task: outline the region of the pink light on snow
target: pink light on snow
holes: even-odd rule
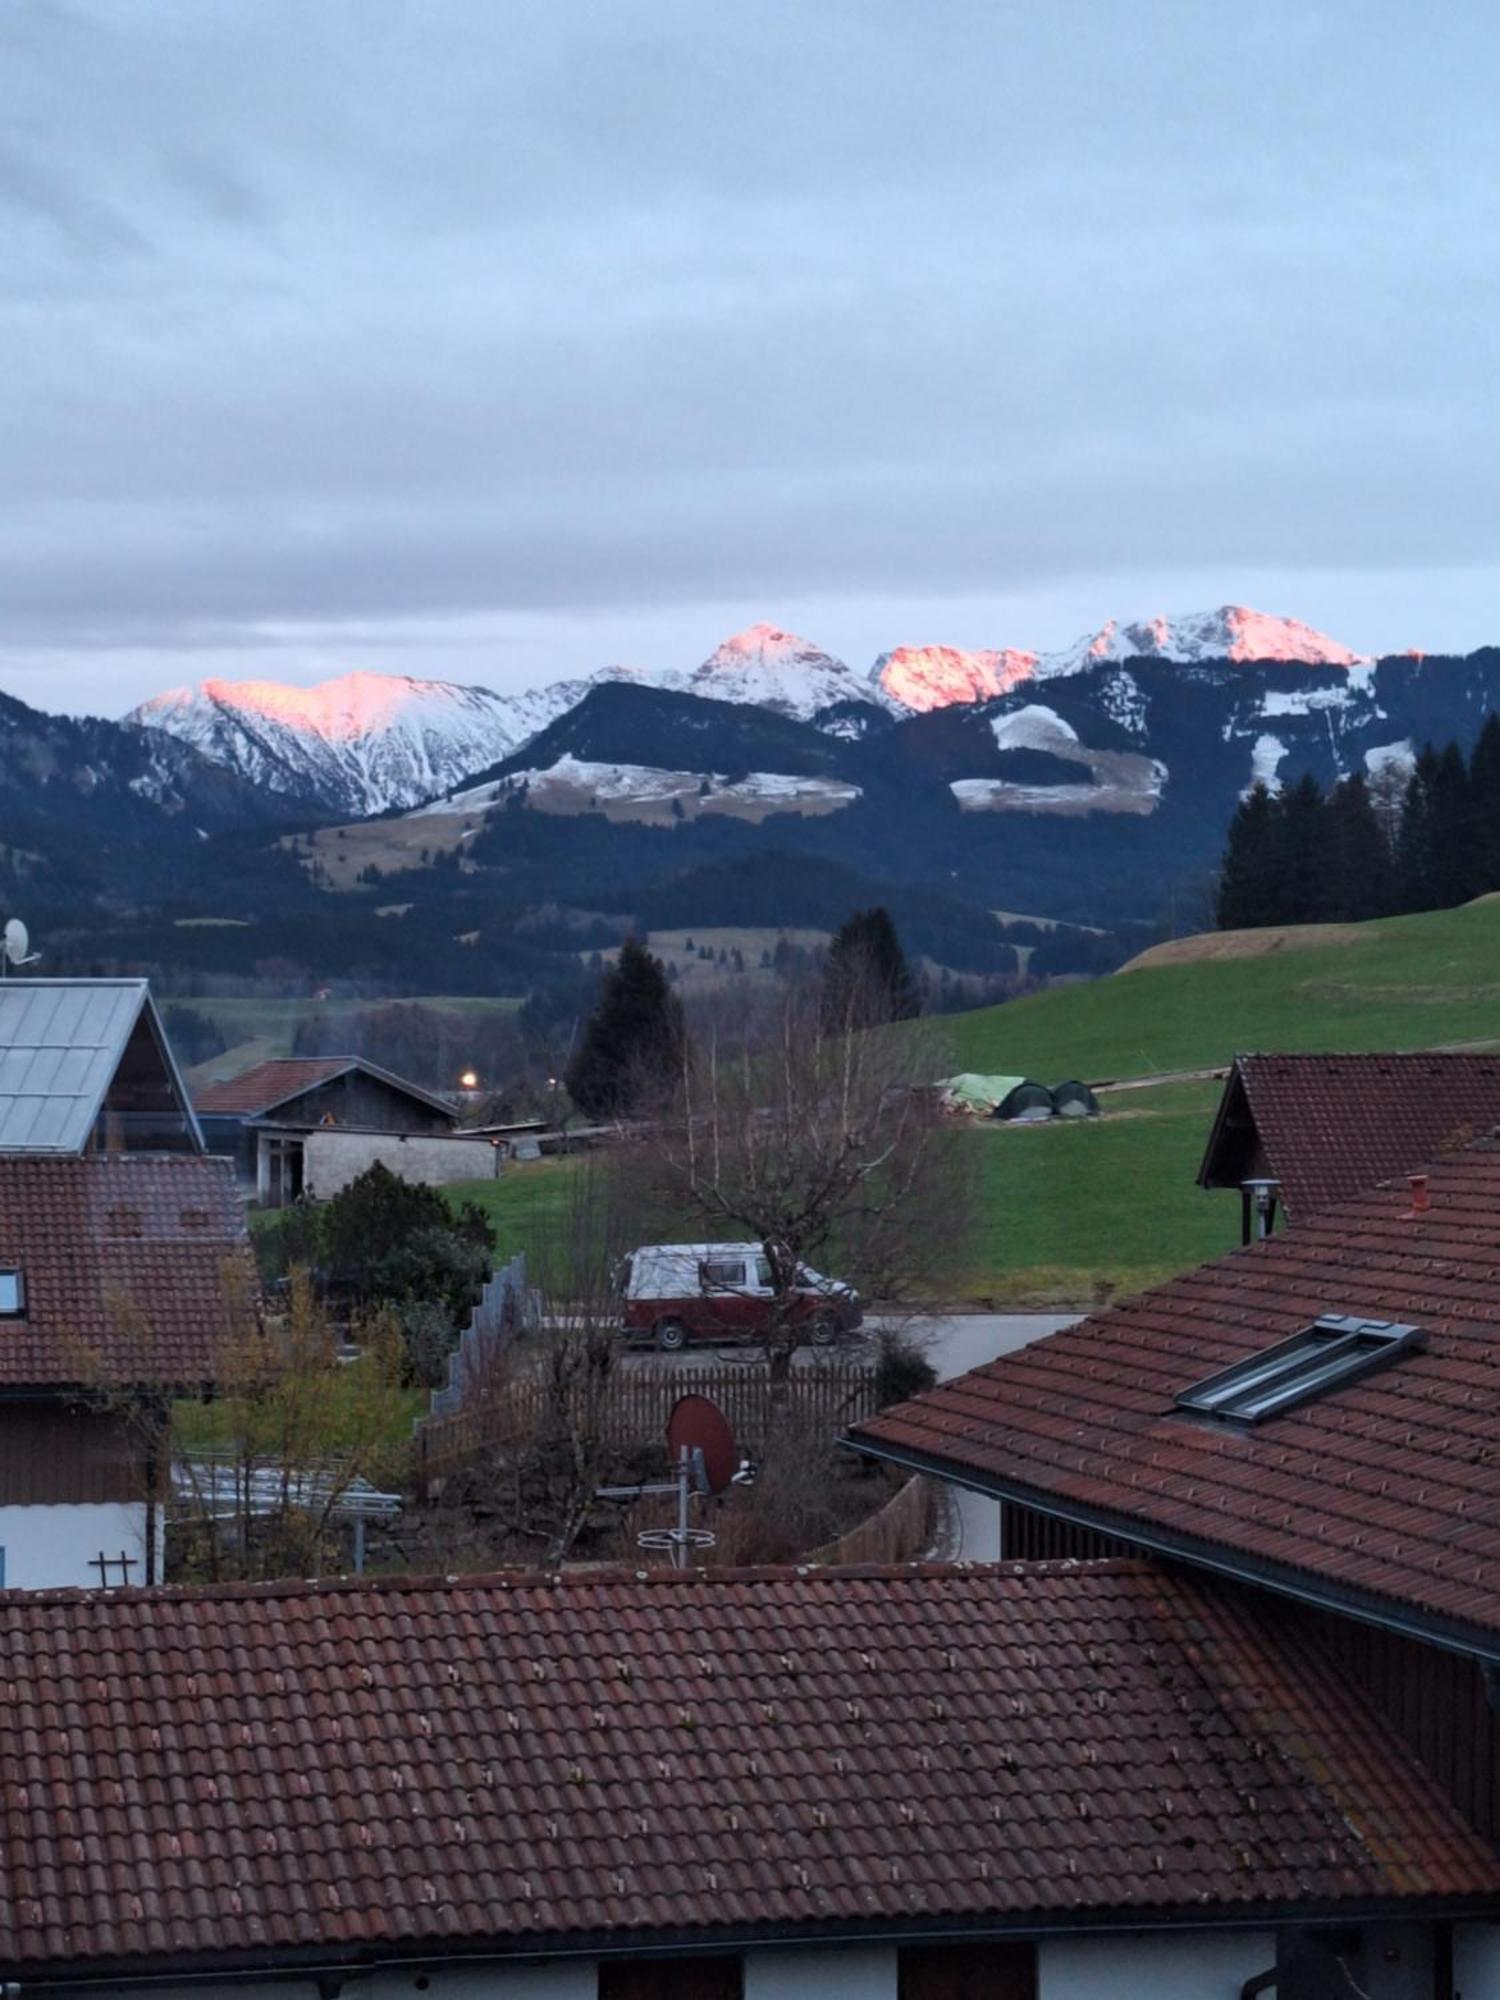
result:
[[[403,710],[432,689],[430,684],[361,671],[306,688],[265,681],[230,681],[211,679],[203,683],[203,694],[235,711],[256,716],[329,742],[352,741],[387,730]]]
[[[967,651],[947,646],[899,647],[883,657],[878,677],[883,690],[910,710],[926,712],[947,706],[984,700],[1006,692],[1034,676],[1038,655],[1014,649]]]

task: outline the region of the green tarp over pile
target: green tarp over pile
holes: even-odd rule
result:
[[[970,1073],[961,1073],[939,1083],[943,1109],[966,1112],[978,1117],[991,1117],[999,1104],[1025,1079],[1019,1075],[993,1076]]]

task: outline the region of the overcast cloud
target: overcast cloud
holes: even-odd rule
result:
[[[1308,619],[1360,648],[1465,649],[1500,637],[1497,16],[1487,5],[1150,4],[1150,0],[787,0],[535,0],[5,0],[0,24],[0,688],[46,707],[112,710],[206,672],[306,679],[361,666],[516,686],[621,660],[687,666],[752,618],[787,623],[859,665],[897,642],[1053,646],[1105,619],[1237,600]]]

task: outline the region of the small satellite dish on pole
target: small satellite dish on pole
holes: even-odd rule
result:
[[[0,945],[0,977],[5,976],[12,967],[19,968],[36,963],[41,954],[30,953],[30,941],[28,929],[24,922],[18,918],[11,918],[5,924]]]

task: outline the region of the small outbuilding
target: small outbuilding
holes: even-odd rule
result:
[[[378,1161],[406,1180],[434,1184],[494,1176],[501,1151],[489,1138],[458,1131],[458,1111],[450,1101],[356,1056],[273,1059],[235,1077],[200,1086],[195,1100],[207,1147],[234,1157],[241,1183],[264,1206],[279,1207],[303,1197],[327,1199]]]

